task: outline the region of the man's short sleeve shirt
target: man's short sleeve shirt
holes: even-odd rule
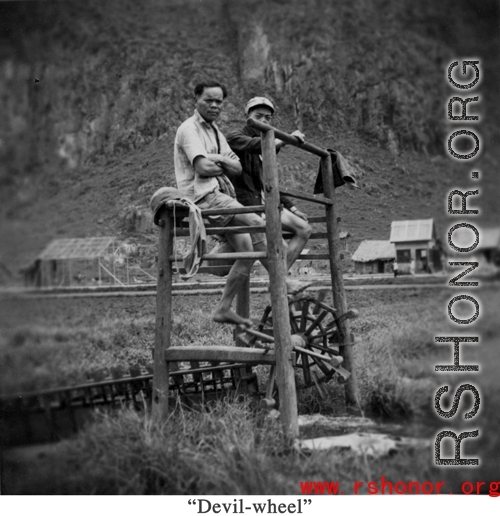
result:
[[[174,146],[174,163],[177,186],[184,196],[196,202],[217,188],[218,182],[215,177],[203,177],[196,173],[193,163],[196,157],[200,156],[205,157],[209,154],[221,154],[235,160],[239,159],[229,146],[224,136],[219,130],[215,124],[210,124],[203,119],[196,109],[194,115],[181,124],[177,131]],[[217,137],[219,141],[220,150],[217,143]]]

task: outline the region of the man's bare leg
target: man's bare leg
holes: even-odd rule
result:
[[[214,322],[242,325],[248,327],[252,325],[251,320],[240,316],[231,310],[231,304],[236,295],[240,291],[249,275],[254,260],[237,259],[234,263],[227,278],[223,295],[213,315]],[[227,235],[227,239],[236,252],[253,252],[253,246],[249,234],[236,234],[234,235]],[[233,225],[235,225],[234,217],[233,219]]]
[[[231,269],[227,278],[223,295],[212,317],[215,322],[242,325],[249,328],[253,323],[250,319],[244,318],[235,313],[231,308],[232,301],[236,295],[240,291],[248,277],[247,266],[241,267],[238,262],[247,262],[247,260],[237,260]],[[250,269],[253,263],[250,260]]]

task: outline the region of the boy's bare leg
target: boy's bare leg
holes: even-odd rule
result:
[[[281,216],[281,220],[283,228],[295,234],[288,244],[284,242],[287,252],[286,256],[287,268],[288,271],[300,254],[305,246],[312,232],[310,225],[301,218],[294,215],[288,210],[284,209]],[[248,214],[238,214],[233,217],[232,224],[235,225],[262,226],[264,232],[254,234],[252,238],[253,246],[253,250],[267,252],[267,245],[265,233],[265,220],[253,213]],[[305,289],[308,284],[287,278],[286,281],[288,294],[293,295]],[[260,259],[263,266],[268,270],[268,263],[266,259]]]
[[[281,221],[283,230],[293,233],[293,237],[288,241],[287,258],[287,268],[290,269],[295,262],[306,245],[312,232],[311,226],[303,219],[295,215],[287,209],[283,209],[281,216]]]

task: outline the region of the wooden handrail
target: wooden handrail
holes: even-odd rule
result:
[[[271,130],[274,131],[275,137],[289,144],[321,157],[329,157],[330,155],[329,151],[307,142],[301,143],[298,138],[273,127],[269,125],[253,119],[247,119],[247,126],[257,129],[263,133],[266,133]]]

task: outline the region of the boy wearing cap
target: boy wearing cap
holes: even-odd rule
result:
[[[263,205],[263,183],[261,138],[259,131],[245,125],[242,129],[230,132],[226,137],[231,148],[240,159],[243,171],[242,175],[232,176],[230,178],[235,188],[237,200],[245,206]],[[282,228],[294,234],[288,243],[287,254],[287,265],[288,269],[292,266],[305,246],[311,234],[311,227],[307,222],[307,216],[298,210],[290,199],[284,195],[280,195],[281,202],[284,206],[281,216]],[[245,113],[248,117],[267,124],[271,123],[275,110],[273,103],[265,97],[254,97],[248,101],[245,107]],[[277,153],[286,143],[279,139],[275,139]],[[298,130],[291,134],[296,136],[300,141],[304,142],[304,135]]]

